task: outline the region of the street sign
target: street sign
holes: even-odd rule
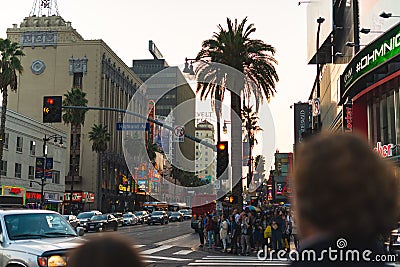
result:
[[[183,126],[175,126],[174,129],[174,135],[173,142],[184,142],[185,127]]]
[[[320,99],[318,98],[314,98],[312,101],[312,112],[313,116],[317,116],[320,115]]]
[[[143,131],[147,130],[148,125],[147,124],[149,123],[127,123],[117,122],[116,125],[116,130],[119,131]]]

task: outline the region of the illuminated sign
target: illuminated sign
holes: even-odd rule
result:
[[[386,145],[382,145],[381,142],[377,142],[377,144],[373,151],[377,152],[381,157],[387,158],[385,157],[390,157],[394,154],[392,154],[392,149],[396,148],[395,147],[395,145],[391,144]]]
[[[342,115],[343,123],[342,121],[343,128],[343,132],[352,132],[353,126],[353,122],[352,117],[353,119],[353,114],[352,103],[347,103],[343,106]]]
[[[388,61],[396,56],[400,54],[400,23],[388,31],[369,45],[360,51],[351,61],[347,66],[345,70],[341,76],[341,99],[344,100],[348,92],[348,90],[357,80],[370,71]]]

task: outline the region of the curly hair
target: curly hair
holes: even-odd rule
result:
[[[394,166],[387,160],[380,158],[363,139],[353,134],[342,134],[322,133],[301,145],[296,154],[295,168],[293,181],[296,203],[295,201],[296,212],[309,223],[321,230],[340,235],[362,240],[373,238],[381,234],[385,234],[394,228],[399,217],[399,183],[394,170]]]
[[[144,267],[145,263],[137,249],[132,246],[128,239],[119,235],[111,234],[91,239],[73,250],[69,256],[68,266],[72,267],[89,266],[103,267],[116,266],[127,266]]]

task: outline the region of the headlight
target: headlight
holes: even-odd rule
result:
[[[99,226],[103,226],[103,223],[99,223]]]
[[[38,262],[39,266],[46,267],[54,267],[63,266],[67,266],[66,257],[64,256],[56,255],[52,255],[54,256],[46,257],[40,257],[38,258]]]

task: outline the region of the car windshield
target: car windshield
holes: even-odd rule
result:
[[[182,214],[179,212],[174,212],[173,211],[172,216],[179,216]]]
[[[133,217],[133,214],[124,214],[123,217],[125,218],[129,218]]]
[[[158,216],[159,215],[163,215],[163,212],[161,211],[155,211],[151,214],[154,215]]]
[[[9,238],[12,240],[35,239],[48,238],[61,237],[74,236],[78,236],[74,230],[68,222],[60,215],[56,213],[33,213],[31,214],[16,214],[8,215],[4,216],[5,223]]]
[[[141,216],[145,214],[142,212],[136,212],[135,215],[137,216]]]
[[[91,217],[92,222],[93,221],[102,220],[107,220],[107,215],[95,215]]]
[[[88,219],[92,217],[93,215],[93,213],[91,212],[87,212],[89,213],[81,213],[77,215],[77,218],[80,219]]]

